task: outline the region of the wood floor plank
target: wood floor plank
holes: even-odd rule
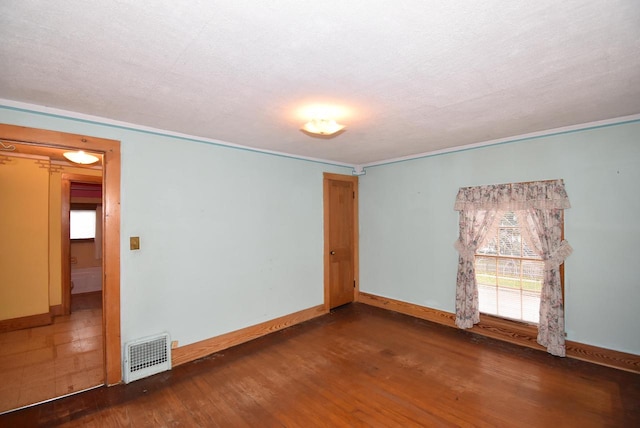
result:
[[[0,416],[0,426],[62,426],[131,427],[196,426],[219,427],[377,427],[465,426],[592,427],[640,426],[640,375],[574,360],[558,358],[537,350],[528,349],[366,305],[354,303],[326,315],[130,384],[98,389]]]

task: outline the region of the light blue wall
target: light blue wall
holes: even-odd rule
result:
[[[123,342],[166,331],[182,346],[318,305],[323,304],[323,171],[351,175],[351,169],[241,150],[51,116],[0,108],[0,122],[120,140],[122,153],[121,214],[121,313]],[[141,251],[129,251],[129,236],[140,236]]]
[[[323,303],[322,171],[350,174],[350,169],[245,151],[46,115],[0,108],[0,122],[122,140],[121,314],[123,342],[167,330],[182,346]],[[565,234],[575,251],[566,262],[566,323],[568,339],[640,355],[640,278],[637,267],[640,259],[640,225],[637,214],[640,210],[640,123],[636,122],[442,155],[371,168],[360,179],[360,290],[453,313],[457,255],[452,246],[457,236],[457,213],[451,208],[460,186],[564,178],[573,208],[566,211]],[[141,251],[131,252],[128,248],[128,236],[141,236]]]
[[[565,211],[565,236],[575,250],[566,262],[565,304],[567,339],[640,355],[640,122],[636,122],[515,142],[368,168],[365,176],[360,177],[360,290],[454,313],[457,255],[452,245],[458,235],[458,214],[452,210],[458,188],[464,186],[563,178],[573,208]]]

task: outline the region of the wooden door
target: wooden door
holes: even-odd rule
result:
[[[353,302],[357,293],[357,177],[339,175],[326,173],[324,176],[325,246],[325,306],[329,309]]]

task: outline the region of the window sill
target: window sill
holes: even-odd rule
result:
[[[495,316],[484,314],[480,314],[480,322],[469,330],[473,332],[512,343],[526,346],[543,350],[546,349],[537,343],[537,337],[538,331],[537,326],[523,322],[501,318]]]

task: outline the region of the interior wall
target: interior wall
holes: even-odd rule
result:
[[[0,320],[5,320],[47,313],[49,312],[48,253],[49,249],[48,230],[49,172],[48,161],[17,157],[4,157],[0,165],[0,210],[2,214],[0,224]]]
[[[318,305],[323,304],[323,241],[322,172],[352,174],[349,168],[258,153],[140,131],[0,107],[0,122],[120,140],[122,159],[121,212],[121,315],[123,342],[166,331],[182,346]],[[141,250],[129,250],[129,236],[140,236]]]
[[[572,207],[565,211],[565,236],[575,250],[565,263],[565,322],[569,340],[640,355],[640,319],[637,315],[640,296],[637,267],[639,258],[640,226],[637,216],[640,209],[640,199],[637,187],[640,182],[640,123],[636,122],[520,141],[369,168],[360,179],[360,287],[361,291],[450,312],[455,312],[455,288],[458,256],[452,245],[458,236],[458,215],[452,208],[459,187],[563,178]]]
[[[258,153],[36,113],[0,108],[0,122],[122,140],[121,272],[122,342],[167,330],[182,346],[322,303],[322,171],[349,174],[351,169]],[[371,168],[360,179],[360,290],[453,313],[457,256],[452,244],[458,236],[457,214],[452,207],[458,187],[483,184],[564,178],[573,208],[566,211],[565,234],[575,251],[566,261],[566,322],[568,339],[640,355],[639,321],[636,315],[640,295],[635,268],[640,230],[634,214],[640,207],[635,186],[640,180],[640,123],[630,123],[458,152]],[[129,236],[141,236],[141,250],[131,252],[128,247]]]
[[[76,242],[72,241],[70,246],[71,266],[71,270],[84,268],[99,267],[103,264],[101,258],[96,259],[95,254],[95,243],[92,241],[84,241]]]
[[[13,318],[9,313],[19,317],[49,312],[49,307],[61,305],[61,173],[71,173],[101,176],[101,171],[65,166],[54,165],[50,170],[48,159],[41,157],[32,159],[10,156],[11,161],[5,162],[2,178],[3,193],[1,198],[3,215],[2,229],[4,238],[1,243],[0,249],[6,256],[2,257],[2,286],[6,294],[0,309],[1,319]],[[43,257],[40,250],[42,245],[48,245],[47,257]],[[48,294],[42,296],[40,292],[43,286],[48,288]],[[48,229],[42,229],[42,221],[46,221]],[[23,236],[32,236],[28,240]],[[102,260],[97,260],[98,267]]]

